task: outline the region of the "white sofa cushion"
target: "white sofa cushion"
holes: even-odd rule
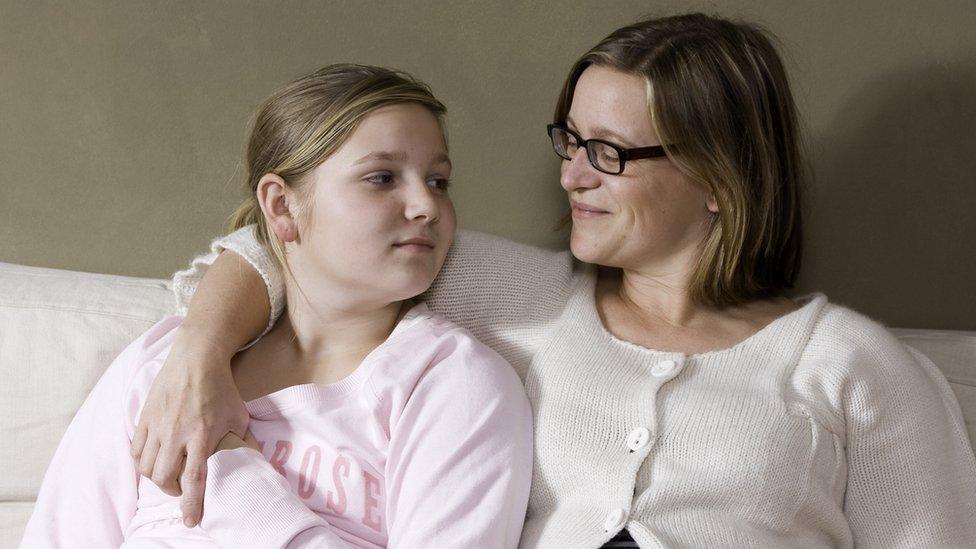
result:
[[[0,446],[0,547],[17,547],[48,463],[71,419],[104,370],[124,347],[162,317],[173,312],[175,304],[168,282],[164,281],[26,267],[0,263],[0,391],[0,439],[8,442]]]
[[[74,414],[111,360],[130,342],[159,319],[176,309],[168,281],[125,277],[29,267],[0,263],[0,408],[0,439],[8,442],[0,447],[0,547],[17,547],[50,458]],[[976,332],[896,330],[899,338],[929,356],[947,376],[961,404],[971,441],[976,440]]]

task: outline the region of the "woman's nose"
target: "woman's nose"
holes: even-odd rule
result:
[[[587,151],[583,148],[578,148],[572,156],[571,160],[563,160],[561,167],[561,173],[560,182],[562,187],[568,192],[598,187],[600,183],[600,174],[590,163],[587,157]]]

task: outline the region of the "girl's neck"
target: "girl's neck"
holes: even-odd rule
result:
[[[306,363],[333,363],[361,359],[386,340],[399,321],[412,305],[409,300],[384,303],[353,304],[346,303],[339,307],[318,302],[313,305],[302,295],[289,289],[286,293],[287,307],[275,330],[287,337],[299,360]]]

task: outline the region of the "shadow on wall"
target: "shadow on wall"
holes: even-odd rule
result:
[[[931,66],[885,76],[865,87],[840,111],[835,122],[810,149],[817,171],[807,195],[806,252],[800,290],[822,290],[834,301],[855,308],[893,327],[976,330],[976,111],[976,67]]]

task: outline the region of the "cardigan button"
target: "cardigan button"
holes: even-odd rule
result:
[[[650,439],[650,431],[647,429],[642,427],[634,430],[628,435],[627,442],[628,448],[633,452],[643,449],[648,443]]]
[[[627,511],[621,507],[610,512],[606,518],[605,523],[605,532],[615,532],[620,530],[626,522],[627,516]]]
[[[675,361],[671,360],[664,360],[654,365],[651,370],[651,374],[656,377],[664,377],[668,375],[675,369],[676,365]]]

